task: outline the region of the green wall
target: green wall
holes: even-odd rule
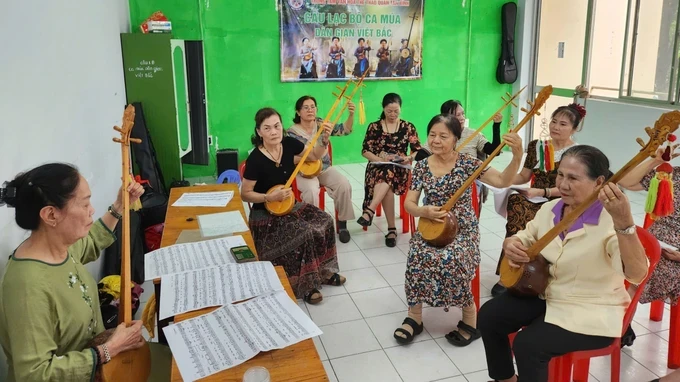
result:
[[[272,106],[281,112],[286,127],[292,123],[296,98],[309,93],[318,99],[320,117],[326,113],[334,99],[331,93],[339,83],[280,83],[278,15],[272,0],[252,0],[240,2],[205,0],[130,0],[131,18],[134,28],[151,13],[160,8],[173,23],[173,38],[196,39],[202,34],[206,63],[209,133],[217,138],[219,148],[239,148],[240,160],[244,160],[250,147],[250,137],[253,133],[255,112],[261,107]],[[427,122],[437,113],[442,102],[452,98],[462,100],[473,129],[492,114],[502,103],[499,97],[511,90],[511,86],[498,84],[494,77],[500,49],[500,9],[506,0],[470,0],[464,1],[426,0],[424,12],[423,79],[410,81],[369,81],[363,93],[366,109],[367,123],[377,119],[380,114],[382,97],[389,92],[395,92],[403,96],[402,118],[413,122],[424,140]],[[367,124],[359,125],[358,114],[355,118],[355,132],[350,136],[333,138],[334,164],[362,162],[361,145]],[[184,165],[184,177],[214,175],[216,171],[213,156],[209,167]],[[491,126],[483,132],[490,138]],[[510,112],[506,109],[506,122]]]

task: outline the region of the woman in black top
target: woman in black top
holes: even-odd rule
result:
[[[258,111],[255,117],[256,126],[252,141],[255,148],[247,158],[241,192],[244,201],[254,203],[250,211],[249,225],[255,244],[259,260],[283,266],[297,298],[301,298],[312,305],[322,301],[322,296],[318,289],[324,284],[338,286],[345,282],[345,278],[339,275],[335,238],[335,231],[333,219],[329,214],[310,204],[298,201],[289,214],[282,216],[274,216],[265,209],[264,201],[281,201],[293,194],[290,188],[276,191],[270,194],[265,194],[272,186],[285,184],[295,169],[295,157],[301,155],[305,147],[303,143],[291,137],[287,137],[282,127],[280,114],[272,108],[263,108]],[[324,132],[308,156],[308,160],[318,160],[326,154],[332,125],[324,124]]]

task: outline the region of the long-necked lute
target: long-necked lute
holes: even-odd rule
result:
[[[425,241],[429,244],[436,247],[443,247],[451,243],[454,239],[458,231],[458,223],[457,218],[453,212],[453,208],[456,203],[502,149],[506,144],[502,142],[463,184],[441,208],[444,211],[448,211],[447,215],[443,218],[443,222],[437,222],[428,218],[420,217],[418,225],[418,230]],[[529,109],[521,108],[527,114],[518,125],[509,132],[516,133],[536,114],[540,115],[540,109],[552,93],[552,86],[548,85],[541,90],[533,103],[531,101],[527,101],[531,108]]]
[[[510,266],[507,256],[503,258],[500,267],[501,282],[508,288],[509,292],[521,296],[536,296],[544,293],[549,281],[549,262],[540,254],[543,249],[562,232],[566,231],[597,199],[601,188],[608,183],[617,183],[628,173],[648,157],[655,157],[657,149],[665,142],[669,134],[673,133],[680,125],[680,111],[674,111],[663,113],[653,128],[646,127],[645,131],[650,138],[646,145],[640,137],[636,140],[643,148],[613,176],[599,187],[584,201],[563,217],[561,221],[533,244],[526,252],[530,259],[528,263],[521,264],[519,268],[514,268]]]
[[[120,138],[112,139],[121,145],[122,161],[122,181],[123,191],[122,222],[121,271],[120,300],[118,317],[119,324],[124,323],[129,327],[132,322],[132,298],[131,293],[132,289],[130,251],[130,203],[128,189],[131,179],[130,172],[129,147],[130,143],[141,143],[140,139],[130,138],[135,115],[135,110],[132,105],[128,105],[124,113],[122,127],[114,127],[120,134]],[[151,357],[149,344],[145,342],[141,348],[126,351],[115,356],[109,363],[103,364],[97,372],[96,378],[97,382],[146,382],[150,374],[151,368]],[[110,337],[116,329],[109,329],[95,337],[89,346],[96,346],[104,344]]]
[[[324,119],[322,125],[330,121],[341,101],[345,100],[345,104],[342,109],[343,111],[356,92],[362,85],[363,81],[369,70],[367,69],[357,82],[352,78],[348,80],[343,88],[338,87],[340,94],[333,94],[336,98],[330,110]],[[303,153],[297,165],[288,180],[284,185],[276,185],[270,188],[266,194],[269,195],[277,190],[290,188],[298,173],[304,164],[306,159],[315,146],[317,141],[324,130],[323,128],[319,128],[314,136],[308,143],[308,147]],[[292,195],[282,201],[269,201],[265,202],[265,208],[273,215],[278,216],[282,216],[291,212],[295,203],[295,197]],[[352,83],[357,84],[349,95],[345,94]]]

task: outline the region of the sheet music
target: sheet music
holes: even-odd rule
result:
[[[659,241],[659,242],[661,249],[668,249],[676,251],[678,250],[678,247],[676,247],[661,241]]]
[[[507,203],[508,199],[511,195],[519,193],[518,190],[526,190],[532,187],[528,184],[516,185],[506,188],[497,188],[482,182],[479,182],[491,191],[494,195],[494,205],[497,213],[504,218],[507,218]],[[523,195],[528,201],[535,204],[546,202],[549,200],[544,197],[539,197],[529,198]]]
[[[403,168],[407,169],[411,169],[413,168],[409,165],[398,163],[387,161],[382,161],[380,162],[368,162],[369,165],[392,165]]]
[[[246,245],[245,241],[241,235],[240,235],[183,244],[177,244],[155,250],[145,255],[145,280],[152,280],[160,277],[182,272],[212,267],[236,262],[229,249],[239,246]]]
[[[251,262],[242,264],[229,264],[222,266],[179,273],[164,277],[161,285],[160,320],[190,311],[215,306],[220,306],[277,291],[283,291],[284,289],[271,262]]]
[[[229,211],[220,213],[201,215],[198,216],[198,221],[202,237],[211,237],[229,234],[236,232],[244,232],[249,230],[248,227],[239,211]]]
[[[176,202],[171,205],[174,207],[226,207],[233,197],[234,193],[233,191],[222,191],[218,192],[195,192],[182,194]]]
[[[169,326],[163,329],[183,380],[194,381],[243,363],[261,351],[284,348],[309,338],[320,335],[321,331],[290,297],[283,290],[272,294],[259,297],[237,305],[227,305],[210,313]]]

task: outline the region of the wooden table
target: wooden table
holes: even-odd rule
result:
[[[247,220],[238,188],[236,184],[219,184],[215,185],[184,187],[171,189],[161,247],[165,247],[174,244],[183,230],[199,229],[197,215],[233,211],[240,211],[245,220]],[[261,353],[243,364],[202,379],[201,381],[224,381],[241,382],[243,375],[248,368],[255,366],[262,366],[267,368],[270,373],[272,382],[287,381],[293,382],[302,381],[328,381],[327,375],[311,338],[285,348]],[[172,207],[173,203],[183,194],[187,192],[214,192],[217,191],[234,191],[234,196],[227,206],[222,208],[210,207]],[[275,267],[277,274],[289,296],[295,301],[295,296],[282,266]],[[180,322],[209,312],[217,308],[208,308],[179,315],[173,318],[175,322]],[[171,381],[182,381],[176,362],[172,359]],[[254,243],[250,232],[237,233],[242,235],[250,248],[257,256]],[[154,280],[158,309],[160,304],[160,279]],[[158,329],[160,340],[165,338],[159,322]]]

